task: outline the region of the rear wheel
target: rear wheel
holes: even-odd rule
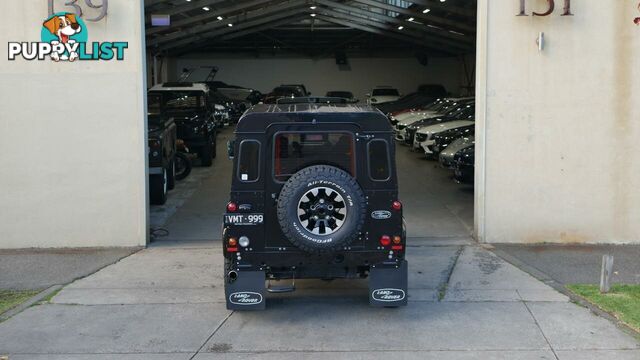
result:
[[[284,185],[279,197],[277,209],[278,219],[284,234],[293,245],[304,251],[315,253],[323,253],[337,251],[352,243],[359,235],[365,221],[366,203],[364,193],[353,177],[346,172],[336,167],[321,165],[306,168],[293,175]]]
[[[178,152],[176,155],[175,167],[176,171],[176,180],[183,180],[189,176],[192,170],[192,165],[191,160],[185,153]]]

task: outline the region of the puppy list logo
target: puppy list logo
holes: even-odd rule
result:
[[[109,61],[115,59],[119,61],[124,60],[125,51],[128,47],[128,42],[88,42],[88,32],[85,22],[75,14],[63,12],[54,14],[43,22],[41,33],[41,42],[9,42],[9,60],[14,60],[20,56],[26,60],[44,60],[48,57],[55,62],[65,61],[72,62],[79,60],[98,60]]]

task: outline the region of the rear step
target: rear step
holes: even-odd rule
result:
[[[292,282],[290,286],[274,287],[271,282],[272,280],[270,279],[267,281],[268,283],[266,290],[270,293],[286,293],[293,292],[296,290],[295,283],[295,273],[292,278]]]

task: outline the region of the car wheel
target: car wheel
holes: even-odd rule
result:
[[[363,191],[353,177],[345,171],[331,166],[320,165],[306,168],[293,175],[284,185],[278,199],[277,206],[278,220],[284,234],[292,244],[301,250],[312,253],[324,253],[337,251],[352,243],[359,236],[365,222],[366,206],[366,200]]]
[[[168,188],[167,183],[168,177],[166,169],[163,169],[163,175],[151,175],[150,178],[149,189],[150,187],[150,200],[152,205],[163,205],[166,203],[167,199]]]
[[[175,188],[176,182],[176,163],[175,156],[171,161],[170,166],[168,172],[167,186],[168,190],[172,190]]]
[[[183,180],[189,176],[192,170],[192,165],[191,160],[185,153],[178,152],[176,155],[175,167],[176,169],[176,180]]]

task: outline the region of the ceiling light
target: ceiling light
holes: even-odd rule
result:
[[[398,30],[403,30],[404,28],[404,26],[400,26],[399,25]]]
[[[445,2],[447,0],[440,0],[440,2]]]
[[[311,11],[312,10],[314,10],[318,7],[314,5],[310,6]]]
[[[415,20],[413,19],[415,18],[411,17],[407,20],[411,22]]]
[[[233,25],[234,24],[230,23],[229,22],[228,27],[233,27]]]
[[[208,7],[203,7],[202,9],[205,11],[210,11],[210,8]]]
[[[317,15],[315,13],[311,13],[310,15],[311,17],[315,17]]]
[[[431,11],[428,7],[426,10],[425,8],[422,12],[425,14],[430,12]]]
[[[223,17],[221,16],[217,16],[217,18],[219,21],[223,20]]]

